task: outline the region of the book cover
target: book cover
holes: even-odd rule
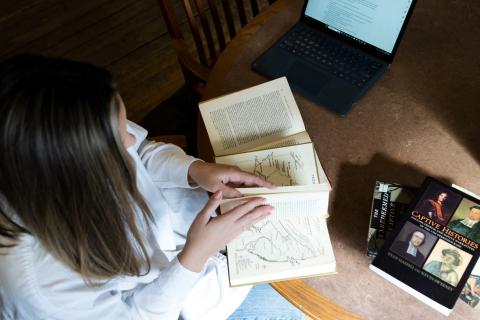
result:
[[[468,279],[466,284],[460,295],[460,299],[466,303],[471,307],[475,309],[480,312],[480,257]],[[464,188],[454,184],[451,186],[460,190],[470,195],[476,199],[480,201],[480,196]]]
[[[392,232],[370,266],[372,270],[445,315],[451,312],[477,261],[480,253],[480,223],[480,207],[479,200],[461,191],[429,177],[425,180],[414,201],[410,204],[405,213],[400,219],[397,227]]]
[[[418,188],[416,188],[395,183],[380,181],[377,180],[375,184],[371,208],[369,228],[367,240],[367,255],[370,257],[375,257],[390,233],[395,227],[401,215],[405,210],[408,205],[413,199]]]

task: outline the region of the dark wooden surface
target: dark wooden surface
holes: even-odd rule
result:
[[[176,57],[170,46],[170,40],[156,0],[117,0],[113,1],[99,0],[18,0],[18,1],[0,1],[0,60],[18,53],[28,52],[71,59],[95,64],[107,68],[112,71],[118,83],[119,89],[126,104],[129,118],[134,121],[139,121],[149,112],[182,86],[183,80]]]

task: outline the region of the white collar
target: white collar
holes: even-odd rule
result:
[[[467,217],[461,221],[461,223],[470,228],[472,228],[475,224],[479,222],[478,220],[472,220],[468,217]]]

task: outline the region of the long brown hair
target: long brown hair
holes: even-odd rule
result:
[[[15,242],[21,234],[27,233],[37,238],[44,247],[67,265],[88,279],[107,279],[117,275],[140,275],[149,271],[150,263],[138,225],[138,221],[152,221],[151,213],[136,186],[135,171],[128,155],[122,144],[118,129],[119,106],[115,102],[116,90],[109,71],[88,64],[32,55],[18,55],[0,64],[0,235]]]

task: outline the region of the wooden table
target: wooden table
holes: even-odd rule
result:
[[[369,260],[365,254],[367,233],[372,192],[376,179],[419,186],[426,175],[435,176],[449,183],[455,183],[480,194],[480,142],[478,138],[480,114],[477,106],[480,68],[476,54],[480,48],[480,43],[459,39],[476,39],[480,9],[479,2],[422,0],[418,2],[395,59],[387,73],[374,85],[344,119],[296,94],[295,96],[307,129],[314,142],[322,164],[332,184],[329,208],[330,214],[328,224],[337,262],[338,275],[275,283],[275,288],[304,310],[313,308],[317,314],[311,316],[316,319],[352,319],[357,314],[366,319],[441,319],[442,315],[368,270]],[[258,84],[268,80],[251,71],[250,64],[298,20],[303,4],[301,0],[279,0],[258,16],[232,40],[215,65],[207,84],[204,100]],[[479,319],[479,313],[459,300],[449,319]],[[205,131],[200,120],[199,139],[200,157],[211,160],[212,152]]]

